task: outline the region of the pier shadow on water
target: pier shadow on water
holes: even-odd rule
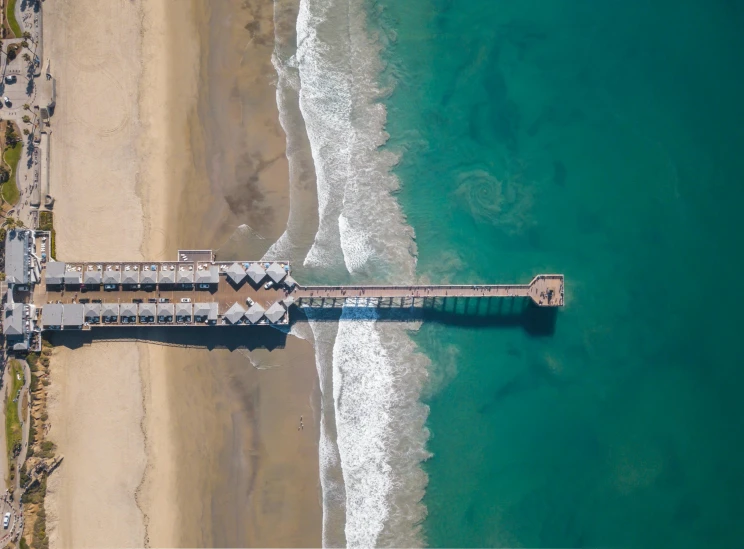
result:
[[[529,298],[450,297],[440,298],[417,299],[415,307],[401,305],[401,299],[381,299],[378,306],[369,305],[367,300],[359,299],[356,306],[346,303],[344,307],[347,311],[343,321],[375,320],[385,322],[435,322],[441,324],[476,328],[485,327],[522,328],[529,334],[538,337],[553,336],[558,314],[558,307],[539,307]],[[335,307],[332,300],[316,299],[314,304],[323,306],[307,307],[292,310],[292,323],[303,322],[310,318],[316,321],[336,322],[340,320],[343,310],[340,305],[343,300],[338,300]]]
[[[360,299],[357,306],[346,304],[342,310],[340,299],[333,307],[331,300],[325,300],[322,306],[294,308],[290,310],[292,324],[306,322],[310,319],[323,322],[351,322],[369,320],[385,322],[435,322],[441,324],[477,328],[491,327],[520,328],[535,337],[553,336],[559,308],[537,306],[528,298],[434,298],[426,300],[425,305],[418,299],[415,307],[401,305],[400,300],[381,300],[378,306],[369,306],[367,300]],[[268,326],[167,326],[150,325],[138,327],[112,327],[51,332],[49,336],[52,343],[74,349],[99,341],[145,342],[182,347],[235,350],[240,349],[265,349],[270,351],[286,347],[286,326],[279,329]],[[347,313],[341,321],[344,308]]]

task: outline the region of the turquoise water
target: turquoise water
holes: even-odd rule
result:
[[[396,171],[403,185],[398,197],[418,238],[418,275],[437,281],[526,282],[537,272],[560,272],[566,275],[566,307],[557,316],[553,330],[537,332],[506,313],[473,325],[462,325],[450,318],[425,323],[415,339],[434,364],[428,396],[430,439],[424,532],[430,546],[737,547],[744,532],[742,371],[738,274],[742,272],[744,143],[743,3],[707,0],[607,1],[379,0],[370,5],[371,23],[383,31],[385,79],[396,85],[387,102],[389,147],[403,155]]]

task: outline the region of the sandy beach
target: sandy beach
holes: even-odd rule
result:
[[[59,258],[160,259],[174,256],[178,247],[220,247],[239,225],[248,225],[261,236],[253,250],[261,255],[286,228],[289,205],[289,187],[284,135],[279,124],[275,96],[276,75],[271,64],[273,33],[271,4],[263,2],[167,0],[136,1],[48,0],[45,4],[45,49],[57,81],[57,106],[52,125],[52,177]],[[311,344],[270,330],[267,334],[245,334],[223,342],[196,339],[190,349],[144,342],[90,342],[60,338],[53,357],[49,433],[66,461],[49,480],[47,500],[48,530],[52,547],[225,546],[320,546],[321,515],[318,475],[318,384]],[[167,343],[166,331],[154,338]]]

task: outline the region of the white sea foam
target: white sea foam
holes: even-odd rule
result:
[[[316,342],[316,357],[323,396],[320,457],[324,510],[324,545],[346,544],[353,547],[384,546],[414,546],[422,543],[418,526],[426,513],[421,501],[427,478],[419,464],[427,457],[425,445],[428,434],[423,426],[429,409],[420,403],[421,389],[427,375],[427,360],[418,353],[407,332],[416,325],[380,322],[375,309],[350,305],[343,310],[333,346],[328,346],[329,322],[310,320]],[[415,279],[415,248],[413,233],[391,193],[399,187],[391,170],[398,158],[378,148],[388,139],[384,129],[386,116],[377,82],[380,70],[379,45],[367,34],[363,0],[301,0],[297,24],[297,67],[300,80],[300,106],[311,148],[317,181],[319,226],[304,266],[344,267],[359,280],[409,282]],[[342,536],[331,530],[344,522]]]

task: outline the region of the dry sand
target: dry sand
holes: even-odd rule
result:
[[[52,135],[52,193],[56,196],[55,219],[59,259],[94,258],[106,259],[171,258],[179,247],[218,247],[239,224],[249,224],[265,236],[266,248],[285,228],[288,210],[288,178],[283,135],[277,119],[273,69],[270,62],[273,40],[271,2],[230,0],[210,3],[199,0],[46,0],[45,9],[45,50],[57,81],[58,96]],[[50,478],[47,501],[48,526],[52,547],[243,545],[319,545],[321,524],[318,475],[318,383],[310,344],[271,332],[224,337],[228,349],[183,349],[143,343],[95,343],[76,348],[74,341],[61,339],[53,360],[49,435],[66,459],[64,465]],[[265,345],[267,341],[281,349],[246,353],[236,347]],[[250,364],[249,356],[274,368],[259,371]],[[206,339],[192,343],[212,348],[216,343]],[[298,431],[300,414],[305,428]]]
[[[56,196],[55,217],[58,256],[62,258],[140,258],[144,232],[141,201],[136,192],[138,170],[137,145],[140,135],[137,100],[140,69],[138,59],[140,44],[138,5],[122,1],[100,2],[93,0],[54,0],[45,3],[45,49],[57,80],[57,104],[51,140],[51,171],[52,193]],[[59,451],[67,458],[64,465],[49,479],[47,501],[48,530],[52,547],[140,547],[144,539],[144,519],[134,497],[145,467],[139,351],[135,344],[101,345],[73,350],[62,347],[54,352],[49,406],[50,438],[58,443]]]

